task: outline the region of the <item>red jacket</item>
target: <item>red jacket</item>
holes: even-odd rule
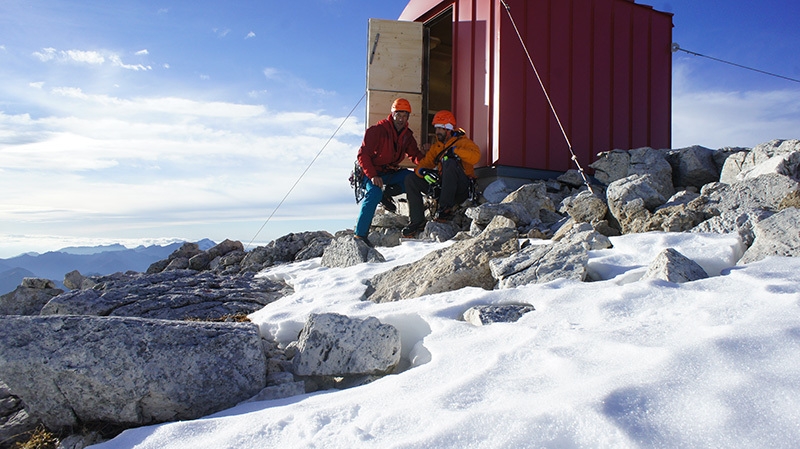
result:
[[[357,160],[367,178],[371,179],[382,174],[396,170],[407,154],[415,165],[423,156],[419,149],[415,138],[411,129],[407,126],[398,133],[395,129],[392,117],[389,116],[366,130],[362,144],[358,152]]]

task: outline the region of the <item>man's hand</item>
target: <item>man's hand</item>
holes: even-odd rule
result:
[[[381,177],[380,176],[376,176],[376,177],[371,178],[371,182],[377,187],[382,189],[384,186],[384,184]]]

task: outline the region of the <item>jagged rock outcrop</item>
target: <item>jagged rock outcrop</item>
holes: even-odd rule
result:
[[[96,284],[92,289],[74,290],[52,298],[41,310],[41,315],[74,315],[119,316],[177,320],[190,319],[215,319],[229,315],[249,314],[278,299],[291,293],[292,289],[284,281],[253,277],[253,273],[230,275],[215,274],[209,271],[199,272],[188,270],[169,270],[154,274],[130,273],[117,273],[109,276],[91,277]]]
[[[29,414],[53,430],[91,422],[111,423],[125,427],[185,419],[193,419],[228,408],[260,391],[266,384],[266,360],[257,326],[249,323],[209,323],[81,316],[50,316],[28,317],[0,317],[0,375],[12,392],[23,400]]]
[[[491,259],[508,256],[517,252],[519,248],[516,229],[500,228],[483,233],[472,239],[456,242],[451,246],[432,252],[413,264],[404,265],[378,275],[368,281],[364,299],[379,303],[389,302],[459,289],[468,286],[492,289],[496,283],[491,274],[488,263]]]
[[[64,290],[56,288],[54,282],[48,279],[32,278],[24,278],[20,286],[13,291],[1,296],[0,297],[0,315],[38,315],[43,306],[51,300],[64,292]]]
[[[257,272],[274,264],[304,260],[321,256],[324,250],[332,241],[334,236],[326,231],[310,231],[298,233],[291,233],[277,239],[262,247],[258,247],[248,252],[239,264],[241,271]]]

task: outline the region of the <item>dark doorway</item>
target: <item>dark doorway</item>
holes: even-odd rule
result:
[[[434,115],[441,110],[452,110],[452,91],[453,77],[452,73],[453,61],[453,8],[451,7],[429,21],[425,23],[427,47],[424,78],[425,84],[423,91],[426,98],[426,118],[422,126],[426,137],[425,141],[430,142],[435,138],[431,122]]]

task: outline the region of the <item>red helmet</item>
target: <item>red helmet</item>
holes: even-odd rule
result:
[[[445,110],[441,110],[435,114],[433,118],[432,123],[435,127],[440,127],[452,130],[456,129],[456,120],[453,114],[449,111]]]
[[[409,101],[403,98],[399,98],[394,101],[392,105],[391,112],[402,111],[408,112],[410,115],[412,111]]]

